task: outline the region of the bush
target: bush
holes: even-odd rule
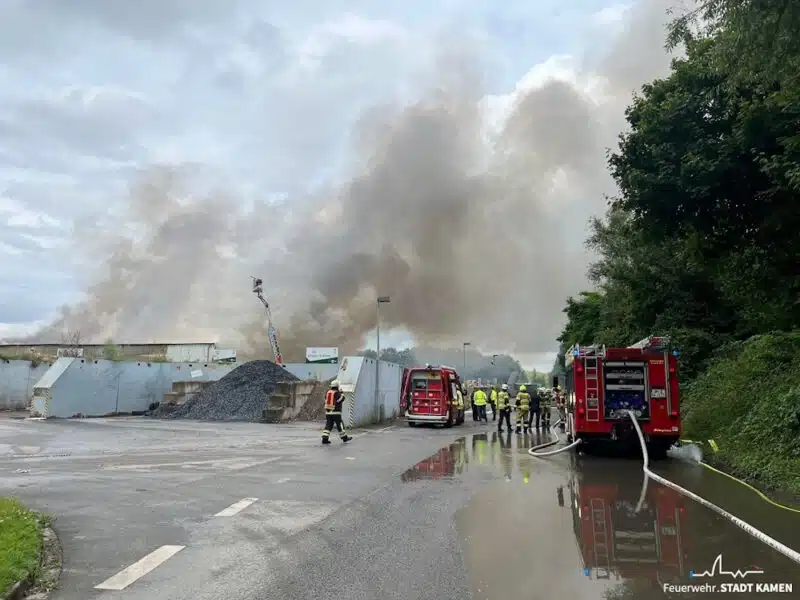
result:
[[[685,388],[683,397],[684,428],[686,436],[692,439],[715,439],[720,452],[711,459],[722,464],[736,475],[767,488],[781,488],[800,493],[800,331],[755,336],[746,341],[725,345],[711,358],[708,370]]]

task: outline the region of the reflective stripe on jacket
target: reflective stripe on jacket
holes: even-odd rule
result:
[[[517,395],[517,404],[520,408],[524,409],[528,409],[530,406],[530,402],[531,398],[529,393],[525,392],[519,392]]]
[[[342,401],[340,392],[337,390],[331,389],[327,391],[325,401],[325,411],[328,413],[334,413],[341,412],[341,403]]]
[[[487,397],[486,393],[482,390],[477,390],[474,395],[474,402],[476,406],[483,406],[487,404]]]

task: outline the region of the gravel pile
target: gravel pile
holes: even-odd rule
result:
[[[263,410],[267,407],[269,394],[275,390],[277,383],[287,381],[298,381],[297,377],[271,361],[259,360],[246,363],[236,368],[189,399],[182,405],[174,408],[168,407],[159,407],[152,415],[157,418],[220,421],[245,421],[256,422],[261,419]]]

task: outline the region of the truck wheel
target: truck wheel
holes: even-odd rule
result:
[[[453,426],[454,422],[453,411],[451,407],[449,410],[448,408],[448,417],[446,422],[444,425],[445,428],[449,428]]]
[[[412,421],[408,421],[408,426],[411,427],[415,427],[416,425],[416,423]]]

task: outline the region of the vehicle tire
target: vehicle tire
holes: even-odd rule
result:
[[[444,425],[445,428],[450,428],[453,426],[454,422],[453,409],[451,408],[449,409],[448,410],[448,417],[446,422]]]
[[[416,423],[412,421],[408,421],[408,426],[411,427],[415,427],[416,425]]]

